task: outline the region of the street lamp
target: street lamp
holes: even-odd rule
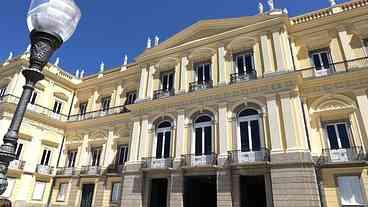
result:
[[[3,143],[0,147],[0,194],[4,193],[8,185],[6,176],[9,164],[9,163],[15,159],[15,149],[17,145],[18,133],[28,104],[36,83],[44,78],[42,71],[44,67],[48,62],[54,51],[60,47],[62,43],[69,39],[74,32],[82,15],[78,7],[73,0],[32,0],[30,6],[27,17],[27,22],[30,33],[31,47],[30,54],[29,67],[23,69],[22,73],[26,80],[21,97],[15,111],[9,128],[3,139]]]

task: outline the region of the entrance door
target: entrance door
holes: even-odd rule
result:
[[[153,179],[151,183],[151,192],[150,203],[150,207],[166,207],[167,205],[167,197],[168,183],[167,179]]]
[[[217,195],[216,176],[194,176],[192,177],[186,177],[185,179],[184,192],[184,207],[216,207],[217,205]]]
[[[241,197],[240,195],[241,203],[241,207],[257,206],[258,207],[267,207],[267,200],[265,188],[265,180],[263,175],[261,176],[241,176],[240,179],[240,189]]]
[[[82,191],[81,207],[92,207],[93,198],[94,190],[94,184],[83,184]]]

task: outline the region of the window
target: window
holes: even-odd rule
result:
[[[66,193],[68,185],[67,183],[61,183],[59,187],[59,191],[57,197],[57,201],[61,202],[65,201],[66,195]]]
[[[1,193],[1,197],[10,198],[12,194],[12,192],[14,188],[16,180],[15,178],[8,177],[8,185],[6,190],[2,195]]]
[[[77,150],[70,150],[72,151],[68,151],[67,159],[67,163],[66,167],[71,168],[75,167],[75,163],[77,155]]]
[[[254,65],[253,52],[251,51],[246,51],[248,52],[239,53],[234,55],[235,71],[237,73],[240,75],[248,74],[253,72],[254,70]]]
[[[126,105],[133,104],[135,103],[136,97],[136,92],[134,91],[132,92],[128,92],[126,96],[127,97],[126,101]]]
[[[121,190],[121,183],[114,183],[112,184],[111,197],[111,202],[119,202],[120,198]]]
[[[91,152],[92,157],[91,158],[91,166],[98,166],[100,165],[101,149],[102,148],[93,148]]]
[[[18,143],[15,151],[16,156],[16,160],[19,160],[20,159],[21,151],[22,153],[23,144],[22,143]]]
[[[338,122],[336,123],[332,123],[326,124],[326,129],[329,146],[331,150],[340,149],[345,149],[350,148],[349,133],[350,130],[347,123],[345,122]]]
[[[327,70],[332,69],[332,60],[329,49],[321,49],[319,50],[311,51],[310,53],[311,59],[316,71]]]
[[[4,96],[6,92],[6,87],[2,88],[0,88],[0,97]]]
[[[53,110],[54,113],[59,114],[61,113],[63,105],[63,102],[58,100],[55,100]]]
[[[116,164],[121,165],[122,165],[127,161],[128,155],[128,145],[121,145],[119,146],[118,155],[118,160],[117,158],[118,163]]]
[[[30,101],[29,103],[32,104],[36,104],[36,101],[38,93],[35,91],[33,91],[31,96]]]
[[[204,83],[208,83],[211,79],[211,64],[208,62],[204,63],[200,63],[194,64],[194,68],[196,77],[196,81],[200,84]]]
[[[51,159],[52,151],[48,149],[44,149],[43,152],[40,164],[44,166],[49,166],[49,165]]]
[[[171,123],[167,121],[166,121],[159,124],[156,130],[156,134],[155,147],[156,145],[155,153],[155,157],[156,159],[167,158],[170,156],[170,152],[171,132]]]
[[[342,206],[365,206],[364,200],[363,197],[363,193],[360,178],[359,176],[339,176],[337,179],[340,195],[341,202]]]
[[[166,72],[161,74],[161,89],[164,91],[171,91],[173,89],[174,81],[174,72]]]
[[[41,200],[43,199],[43,195],[46,187],[46,182],[42,182],[36,181],[33,192],[32,196],[32,200]]]
[[[104,111],[108,111],[110,107],[111,97],[109,96],[105,97],[102,97],[101,100],[101,110]]]
[[[212,118],[206,115],[202,115],[195,120],[194,129],[195,137],[194,135],[195,141],[195,155],[208,155],[212,153]]]
[[[257,111],[252,109],[248,109],[241,111],[238,115],[238,132],[240,140],[239,140],[241,144],[240,149],[242,152],[253,151],[259,151],[261,147],[260,132],[260,119],[259,115]]]
[[[366,55],[367,57],[368,55],[368,39],[364,39],[363,42]]]
[[[79,106],[79,111],[80,115],[85,115],[87,111],[87,109],[88,103],[86,102],[82,103],[80,103]]]

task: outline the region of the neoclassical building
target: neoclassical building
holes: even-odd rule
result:
[[[199,206],[218,207],[304,207],[368,206],[368,95],[368,0],[353,0],[291,18],[286,12],[276,9],[253,16],[200,21],[160,43],[151,45],[131,63],[107,70],[102,67],[99,73],[87,76],[68,74],[56,64],[48,64],[45,70],[45,79],[38,83],[32,97],[21,129],[16,153],[17,159],[10,164],[8,189],[2,196],[11,199],[16,206],[64,206],[195,207]],[[22,66],[28,65],[28,51],[14,58],[10,58],[0,66],[0,137],[5,134],[21,92],[24,79],[21,74]]]

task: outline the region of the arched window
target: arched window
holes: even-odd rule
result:
[[[212,153],[212,119],[210,116],[206,115],[202,115],[198,117],[197,117],[194,122],[194,130],[195,146],[194,151],[195,149],[195,155],[208,155]]]
[[[258,111],[257,111],[253,109],[246,109],[240,112],[239,113],[237,118],[238,120],[238,143],[240,143],[240,150],[243,152],[253,151],[257,151],[261,150],[261,138],[260,117]],[[239,145],[238,148],[239,150]]]
[[[170,122],[169,121],[165,121],[158,124],[156,131],[156,148],[155,155],[156,159],[168,158],[170,155],[171,134],[171,128],[172,126]]]

